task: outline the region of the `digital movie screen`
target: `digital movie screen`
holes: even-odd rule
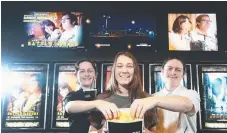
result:
[[[84,48],[83,43],[83,23],[82,19],[83,17],[83,13],[81,12],[29,12],[23,15],[23,21],[27,35],[28,39],[27,44],[25,44],[25,46],[32,47],[46,47],[67,48]]]
[[[39,128],[43,127],[43,123],[45,114],[44,112],[45,106],[45,96],[47,85],[47,74],[48,66],[45,64],[38,64],[34,65],[26,64],[15,64],[17,65],[12,65],[10,69],[9,75],[11,79],[11,84],[10,84],[8,89],[7,89],[6,106],[7,104],[6,111],[6,116],[5,125],[3,125],[7,128]]]
[[[165,84],[164,78],[161,72],[162,68],[162,66],[160,65],[150,65],[150,69],[149,67],[150,71],[150,94],[151,92],[153,93],[158,92],[162,89],[164,88]],[[187,88],[191,88],[190,83],[191,82],[190,77],[190,65],[186,65],[187,69],[183,79],[181,81],[181,85],[182,85]],[[154,88],[154,92],[152,92],[151,88]]]
[[[202,89],[203,94],[202,95],[203,97],[202,110],[204,110],[204,113],[202,113],[203,123],[204,121],[203,126],[206,128],[227,128],[227,80],[227,65],[223,66],[214,66],[202,67],[202,85],[203,91]]]
[[[101,90],[102,92],[106,89],[110,79],[111,75],[112,65],[114,64],[110,63],[106,63],[102,64],[102,79],[101,79],[102,81],[101,88],[103,88],[103,90]],[[137,65],[139,66],[140,75],[143,87],[144,87],[144,65],[142,64]]]
[[[187,14],[173,13],[168,14],[168,28],[169,46],[169,50],[172,51],[218,51],[217,27],[216,16],[216,14],[212,13],[211,13]]]
[[[100,14],[93,16],[89,33],[91,45],[95,45],[96,48],[108,48],[108,47],[116,49],[133,49],[131,50],[138,48],[153,48],[157,33],[156,28],[156,19],[154,15],[150,14],[140,14],[120,13],[122,14],[116,13],[111,14],[105,13]]]
[[[69,125],[68,118],[64,118],[64,114],[65,110],[63,105],[63,101],[66,96],[69,92],[76,91],[80,89],[79,86],[75,73],[75,63],[70,63],[72,64],[56,64],[56,71],[55,69],[57,76],[56,74],[55,81],[55,88],[56,88],[55,92],[57,93],[57,97],[55,97],[56,102],[55,103],[57,104],[55,110],[56,108],[56,125],[54,126],[59,127],[69,127]],[[95,80],[92,88],[95,88]]]

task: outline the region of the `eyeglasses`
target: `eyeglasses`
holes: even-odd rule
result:
[[[201,21],[209,23],[213,22],[210,20],[206,20],[202,19]]]
[[[61,22],[65,22],[66,20],[70,20],[69,16],[68,18],[65,18],[61,20]]]

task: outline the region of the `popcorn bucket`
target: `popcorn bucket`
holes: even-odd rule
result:
[[[107,120],[107,129],[108,133],[143,133],[143,119],[135,119],[131,118],[130,113],[130,112],[129,108],[121,108],[120,111],[120,117],[117,119],[111,120]]]

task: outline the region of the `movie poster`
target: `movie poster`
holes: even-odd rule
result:
[[[57,109],[56,120],[56,127],[69,127],[69,125],[68,118],[64,118],[64,111],[63,100],[69,92],[76,91],[77,91],[78,87],[77,81],[75,73],[75,64],[61,64],[56,66],[56,72],[57,76],[55,80],[55,87],[57,87],[57,98],[54,98],[57,100],[57,104],[56,111]]]
[[[168,26],[169,46],[169,50],[172,51],[218,51],[217,27],[216,16],[216,14],[212,13],[206,13],[190,14],[174,13],[170,13],[172,14],[168,14]]]
[[[218,66],[214,67],[203,67],[202,70],[202,85],[204,89],[203,92],[203,97],[204,101],[203,106],[204,113],[201,115],[204,115],[205,128],[227,128],[227,80],[227,66],[221,67],[222,66]]]
[[[7,105],[7,111],[5,125],[6,128],[33,128],[31,127],[39,128],[43,127],[43,124],[45,113],[44,114],[45,108],[45,95],[47,86],[47,82],[48,76],[47,78],[48,65],[46,64],[14,64],[10,67],[9,77],[10,77],[12,82],[9,86],[8,90]]]
[[[51,47],[70,48],[74,47],[81,48],[82,48],[83,32],[82,22],[83,14],[82,12],[29,12],[29,13],[23,15],[23,20],[25,27],[26,32],[28,36],[28,41],[26,46],[33,47]]]
[[[66,96],[69,92],[76,91],[80,89],[79,86],[75,73],[75,63],[71,63],[67,64],[56,64],[55,71],[57,77],[55,79],[55,87],[57,88],[55,92],[57,93],[57,98],[54,99],[58,101],[54,103],[57,103],[56,110],[57,114],[56,115],[56,127],[69,127],[69,125],[68,118],[64,118],[64,114],[65,110],[63,105],[63,101]],[[92,88],[95,88],[96,84],[95,80]]]
[[[102,76],[101,83],[102,81],[101,88],[102,88],[101,91],[102,92],[106,89],[110,79],[111,75],[112,65],[114,64],[110,63],[105,63],[103,64],[102,65]],[[144,79],[143,81],[144,77],[144,64],[138,64],[141,77],[141,79],[143,87],[144,87]]]
[[[162,89],[164,88],[165,84],[163,76],[161,72],[162,68],[162,66],[160,65],[150,65],[150,93],[151,93],[151,88],[155,88],[154,89],[155,92],[152,92],[153,93],[158,92]],[[192,87],[188,85],[189,83],[187,82],[190,82],[190,65],[186,65],[187,69],[183,79],[182,78],[181,85],[182,85],[187,88],[191,88]]]

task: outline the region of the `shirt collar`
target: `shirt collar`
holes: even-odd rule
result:
[[[195,30],[197,34],[202,35],[209,37],[212,37],[212,33],[211,35],[208,31],[207,34],[202,33],[197,27]]]
[[[171,92],[169,92],[166,88],[165,86],[162,90],[163,92],[166,96],[168,95],[179,94],[180,91],[181,93],[182,88],[185,88],[181,85],[179,85],[176,89]]]
[[[89,90],[94,88],[89,88],[88,86],[88,88],[83,86],[78,87],[83,90]]]

